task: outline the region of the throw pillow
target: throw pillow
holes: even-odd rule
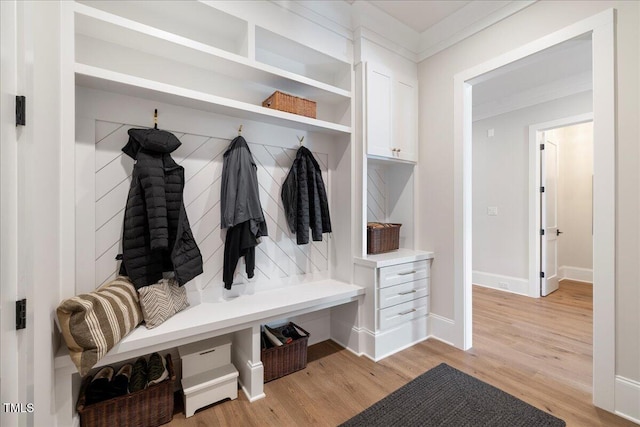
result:
[[[138,289],[141,307],[146,327],[150,329],[154,328],[161,324],[175,314],[183,310],[189,306],[185,288],[180,286],[174,279],[162,279],[156,284],[143,287]]]
[[[81,375],[85,375],[105,354],[140,323],[143,318],[139,303],[138,295],[133,284],[124,276],[118,276],[116,279],[102,286],[95,291],[70,298],[61,302],[56,311],[63,338],[69,350],[71,358]]]

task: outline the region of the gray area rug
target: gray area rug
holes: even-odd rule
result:
[[[421,375],[341,425],[345,427],[360,426],[414,426],[427,427],[434,426],[469,427],[521,427],[566,426],[564,421],[534,407],[515,397],[443,363]]]

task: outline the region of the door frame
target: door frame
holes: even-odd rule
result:
[[[453,257],[454,279],[454,302],[453,343],[464,350],[472,347],[472,86],[470,82],[475,78],[530,55],[582,35],[592,34],[593,70],[594,156],[594,221],[593,370],[593,404],[610,412],[615,412],[615,363],[616,357],[615,264],[616,163],[615,42],[615,9],[611,8],[459,73],[454,76],[454,231],[454,250]]]
[[[554,129],[590,122],[594,121],[594,114],[591,112],[583,114],[571,116],[541,123],[533,124],[529,126],[529,235],[529,277],[528,296],[538,298],[540,297],[540,291],[541,281],[540,277],[541,265],[541,245],[540,241],[541,217],[541,206],[539,189],[541,180],[541,152],[538,141],[538,133]]]

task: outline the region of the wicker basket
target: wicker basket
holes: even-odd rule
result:
[[[390,223],[367,223],[367,254],[376,254],[383,253],[399,249],[399,231],[402,224]]]
[[[306,336],[293,340],[293,342],[278,347],[266,348],[262,348],[261,353],[261,359],[264,369],[264,381],[265,383],[305,368],[307,364],[307,346],[309,334],[306,330],[292,323],[289,323],[307,334]],[[273,329],[282,330],[285,326]]]
[[[270,97],[263,101],[262,106],[265,107],[313,118],[316,118],[316,102],[301,98],[278,91],[275,91]]]
[[[157,384],[152,385],[143,390],[85,406],[85,393],[87,386],[91,383],[92,376],[88,375],[83,380],[76,408],[79,414],[82,427],[155,427],[172,421],[174,405],[174,388],[175,374],[170,354],[166,354],[166,360],[170,378]]]

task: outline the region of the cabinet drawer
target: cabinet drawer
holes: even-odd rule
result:
[[[182,375],[184,379],[231,363],[231,339],[228,335],[223,337],[217,337],[210,339],[189,344],[178,348],[182,364]]]
[[[416,281],[408,282],[393,286],[382,288],[378,290],[378,308],[384,308],[409,301],[417,298],[426,297],[429,293],[429,278],[425,278]]]
[[[421,316],[428,314],[428,297],[423,297],[390,307],[378,310],[378,319],[379,329],[382,330],[396,326]]]
[[[380,268],[379,271],[379,288],[397,285],[402,283],[414,281],[428,277],[429,277],[429,265],[427,260],[421,260],[423,261],[418,261],[394,265]]]

